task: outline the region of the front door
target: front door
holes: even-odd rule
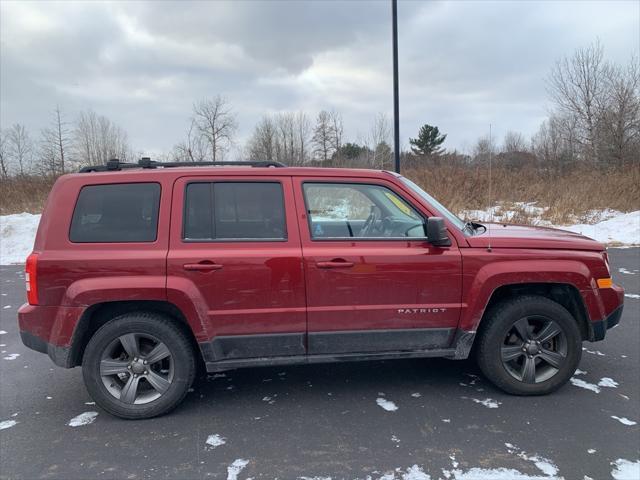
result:
[[[446,348],[451,344],[459,318],[461,305],[461,256],[454,241],[450,247],[434,247],[425,240],[425,212],[421,211],[404,198],[392,183],[381,180],[366,181],[342,178],[310,179],[295,178],[295,185],[305,268],[308,314],[308,354],[338,354],[395,351],[416,351]]]
[[[193,315],[201,319],[203,326],[197,337],[207,361],[298,355],[305,355],[306,315],[301,250],[290,177],[189,176],[178,179],[174,185],[170,248],[167,260],[167,289],[169,300],[196,305]]]

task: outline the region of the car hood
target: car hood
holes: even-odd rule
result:
[[[498,248],[533,248],[600,251],[606,249],[603,244],[585,236],[573,232],[552,228],[505,224],[485,223],[487,231],[478,235],[467,237],[468,242],[471,247],[486,247],[490,246]]]

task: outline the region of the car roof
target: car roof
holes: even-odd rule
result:
[[[130,168],[123,170],[75,173],[66,175],[78,179],[83,179],[90,183],[92,179],[102,181],[106,178],[115,180],[120,179],[125,180],[137,179],[141,181],[145,179],[157,179],[167,176],[174,178],[185,176],[249,176],[253,177],[260,176],[303,176],[326,177],[352,177],[381,178],[398,177],[396,173],[384,170],[344,168],[304,167],[287,167],[283,168],[263,167],[241,167],[199,166],[197,164],[192,167],[150,168]]]

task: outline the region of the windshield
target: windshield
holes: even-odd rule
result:
[[[416,184],[410,180],[404,177],[399,177],[401,181],[415,193],[431,205],[433,206],[448,220],[461,230],[465,230],[465,222],[463,221],[451,212],[433,197],[427,193]]]

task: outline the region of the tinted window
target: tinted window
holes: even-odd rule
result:
[[[241,240],[262,239],[277,240],[286,238],[285,213],[282,187],[280,183],[254,182],[218,182],[214,183],[192,183],[187,185],[185,199],[184,238],[188,240]]]
[[[72,242],[85,243],[108,242],[150,242],[156,240],[160,194],[160,185],[156,183],[131,183],[127,184],[92,185],[83,187],[80,192],[73,215],[69,237]]]
[[[378,185],[354,184],[307,183],[303,186],[311,233],[313,239],[334,239],[359,237],[368,239],[385,238],[425,237],[424,220],[413,208],[391,190]]]

